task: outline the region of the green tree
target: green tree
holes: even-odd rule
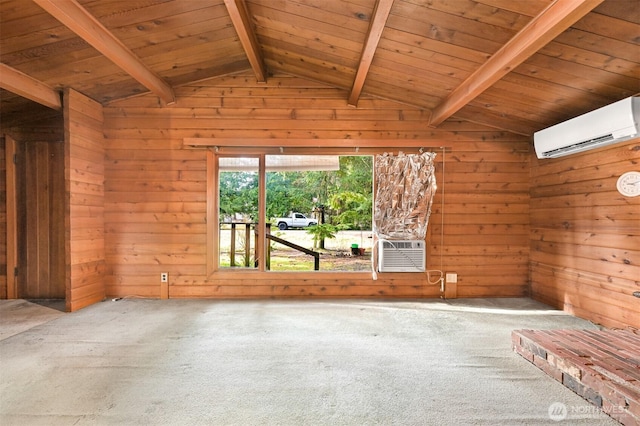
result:
[[[293,211],[305,213],[310,213],[313,209],[313,199],[314,197],[312,188],[305,184],[304,179],[305,172],[298,172],[289,171],[285,172],[269,172],[266,177],[267,193],[267,209],[266,214],[268,218],[271,218],[284,216]]]
[[[226,217],[233,217],[237,214],[248,216],[252,221],[256,221],[258,217],[258,172],[220,172],[220,179],[219,183],[220,189],[220,215],[222,221]]]
[[[363,229],[371,226],[371,198],[359,193],[351,191],[344,191],[332,195],[329,201],[330,206],[337,214],[334,219],[334,223],[343,225],[348,229]]]
[[[325,205],[325,223],[342,224],[355,229],[371,227],[372,173],[373,156],[340,156],[340,169],[336,171],[288,171],[270,172],[266,174],[267,197],[266,214],[269,219],[286,215],[293,211],[309,214],[319,205]],[[221,217],[232,217],[236,212],[257,220],[258,190],[258,176],[256,172],[220,172],[220,207]]]
[[[337,172],[340,180],[341,191],[352,191],[368,195],[372,195],[372,182],[373,160],[373,156],[340,156],[340,170]]]
[[[330,195],[327,199],[332,217],[332,223],[344,225],[349,229],[363,229],[371,227],[372,219],[372,184],[373,156],[340,156],[340,169],[335,172],[333,183],[329,190]]]
[[[335,225],[325,223],[314,226],[307,229],[307,233],[313,235],[313,248],[319,248],[324,249],[324,240],[328,238],[335,238],[336,234],[341,228],[340,226],[333,226]]]

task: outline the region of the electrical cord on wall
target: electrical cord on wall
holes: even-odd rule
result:
[[[377,280],[377,272],[376,268],[377,264],[376,265],[378,250],[378,246],[379,236],[378,234],[374,222],[373,226],[372,251],[371,260],[372,274],[372,278],[374,281]]]
[[[440,268],[441,276],[440,280],[441,288],[441,292],[444,293],[445,291],[445,285],[443,267],[443,258],[444,236],[444,218],[445,196],[445,161],[446,151],[445,147],[441,147],[442,149],[442,179],[441,202],[441,213],[440,211],[441,219],[440,252]]]

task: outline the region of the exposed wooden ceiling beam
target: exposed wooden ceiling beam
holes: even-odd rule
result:
[[[258,82],[266,82],[267,73],[265,65],[257,38],[252,28],[251,21],[244,0],[224,0],[226,7],[244,50]]]
[[[92,15],[78,3],[74,0],[34,0],[34,2],[104,55],[153,93],[160,97],[166,104],[175,103],[175,97],[172,87],[150,69],[129,49]]]
[[[430,126],[437,126],[466,105],[469,101],[473,99],[519,65],[600,4],[604,0],[556,0],[538,15],[531,20],[528,24],[456,88],[433,110],[430,121]]]
[[[378,0],[374,9],[368,33],[366,37],[354,82],[348,100],[348,105],[357,106],[358,101],[371,65],[387,20],[394,0]]]
[[[0,64],[0,87],[4,89],[40,104],[55,110],[62,110],[62,105],[60,93],[56,91],[46,84],[32,77],[4,64]]]

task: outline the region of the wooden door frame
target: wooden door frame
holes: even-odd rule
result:
[[[16,270],[18,266],[17,205],[17,179],[15,158],[16,154],[16,141],[8,135],[4,135],[5,145],[6,181],[6,247],[7,251],[6,255],[7,295],[7,299],[18,299],[18,286]]]

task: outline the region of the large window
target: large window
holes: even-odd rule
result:
[[[365,271],[370,270],[372,209],[372,156],[331,156],[265,155],[262,171],[260,167],[260,157],[218,157],[218,237],[218,268],[241,269],[248,268],[269,271]],[[264,212],[260,211],[260,197],[264,197]],[[264,251],[259,249],[264,241]],[[264,265],[259,265],[262,258]]]

